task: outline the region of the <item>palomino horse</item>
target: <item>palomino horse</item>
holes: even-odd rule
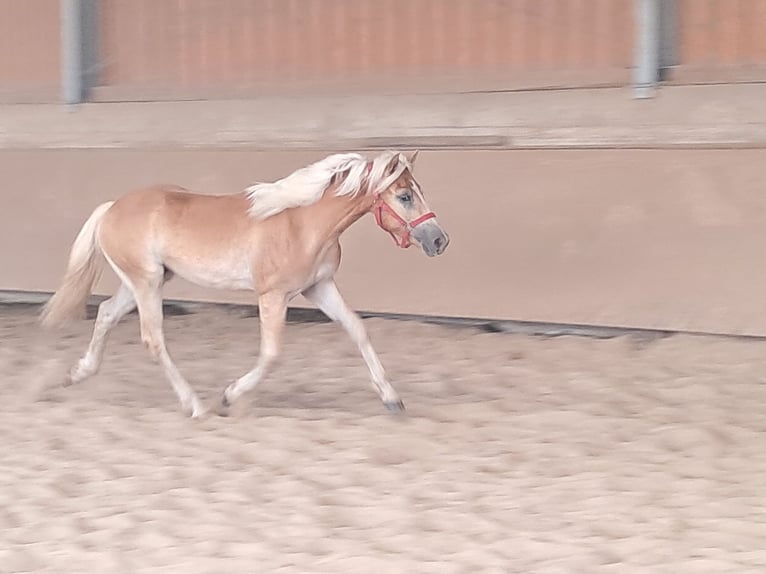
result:
[[[201,401],[175,365],[165,345],[163,330],[162,286],[176,273],[195,284],[220,288],[255,290],[261,324],[260,354],[254,368],[224,389],[220,405],[224,412],[241,394],[254,388],[264,377],[278,355],[288,302],[300,293],[316,304],[331,319],[341,324],[359,348],[380,398],[390,411],[403,410],[403,403],[389,381],[358,315],[346,304],[333,279],[341,261],[340,235],[366,213],[373,211],[377,224],[391,235],[398,246],[406,249],[415,241],[429,257],[443,253],[450,241],[426,203],[422,192],[412,173],[416,152],[409,158],[398,152],[385,152],[369,160],[356,153],[336,154],[302,168],[274,183],[257,183],[241,193],[219,196],[196,194],[179,187],[162,185],[136,190],[96,208],[74,240],[62,285],[42,309],[42,324],[55,327],[82,313],[105,259],[122,282],[115,295],[100,304],[88,350],[70,372],[66,383],[78,383],[98,372],[109,332],[127,313],[138,307],[141,338],[154,359],[161,364],[185,411],[195,418],[205,413]]]

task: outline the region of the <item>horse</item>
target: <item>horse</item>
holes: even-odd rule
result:
[[[240,395],[255,388],[265,377],[279,355],[288,303],[301,293],[333,321],[340,324],[358,348],[366,364],[373,385],[387,410],[399,413],[405,406],[390,382],[358,314],[345,301],[334,280],[341,261],[340,236],[354,223],[372,211],[376,222],[401,249],[417,244],[429,258],[443,254],[450,239],[429,207],[412,171],[418,152],[383,151],[370,159],[358,153],[336,153],[303,167],[277,181],[256,183],[239,192],[212,196],[174,185],[159,184],[136,189],[96,207],[75,237],[60,287],[41,308],[40,321],[44,328],[59,327],[84,314],[86,303],[107,262],[122,283],[112,297],[100,303],[87,351],[70,370],[63,385],[78,383],[99,372],[109,332],[131,311],[138,309],[141,340],[172,386],[185,413],[196,419],[207,411],[168,353],[163,332],[163,286],[176,275],[200,286],[253,291],[257,299],[261,334],[260,349],[254,368],[224,388],[217,411],[224,416]]]

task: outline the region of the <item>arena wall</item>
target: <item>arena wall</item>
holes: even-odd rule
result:
[[[580,150],[422,151],[417,174],[453,242],[445,255],[431,260],[415,249],[401,251],[366,216],[343,237],[344,259],[338,280],[350,303],[358,309],[372,311],[706,331],[766,335],[766,267],[761,263],[766,234],[766,204],[762,187],[766,150]],[[133,187],[159,181],[172,182],[214,194],[238,191],[255,178],[276,178],[323,155],[324,151],[303,151],[72,149],[68,150],[8,150],[0,152],[0,168],[5,184],[0,221],[3,236],[0,290],[53,291],[64,267],[71,240],[92,209],[101,201],[114,198]],[[179,281],[169,284],[167,296],[185,299],[252,302],[251,294],[204,290]],[[108,273],[97,291],[107,294],[116,284]]]

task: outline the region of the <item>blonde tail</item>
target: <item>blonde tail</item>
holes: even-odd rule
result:
[[[97,230],[102,218],[114,202],[110,201],[102,204],[96,208],[80,230],[71,248],[67,269],[61,285],[44,306],[41,315],[41,324],[46,327],[52,327],[61,326],[71,319],[83,316],[86,302],[101,273],[103,262],[99,256],[100,252],[96,237]]]

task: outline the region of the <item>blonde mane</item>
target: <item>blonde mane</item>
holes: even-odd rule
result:
[[[310,205],[320,200],[331,183],[334,176],[343,173],[347,174],[334,191],[337,196],[354,196],[360,193],[380,193],[396,181],[406,169],[411,169],[410,163],[403,153],[387,151],[380,154],[372,160],[369,174],[367,170],[370,161],[362,155],[355,153],[345,153],[333,154],[321,160],[297,170],[282,179],[269,183],[257,183],[246,188],[245,193],[250,201],[249,215],[258,219],[266,219],[287,209]]]

